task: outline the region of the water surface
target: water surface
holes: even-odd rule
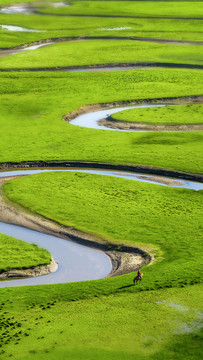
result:
[[[109,257],[102,252],[89,247],[78,244],[71,241],[65,240],[58,237],[45,234],[19,226],[7,224],[0,222],[0,232],[6,235],[11,236],[29,243],[33,243],[48,250],[53,256],[54,260],[58,262],[58,268],[55,272],[45,275],[32,278],[28,278],[16,280],[0,281],[0,288],[6,287],[35,285],[54,284],[88,280],[93,280],[102,278],[108,275],[112,269],[112,265]]]

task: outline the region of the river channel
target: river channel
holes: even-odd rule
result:
[[[112,264],[110,258],[103,252],[90,247],[81,245],[69,240],[65,240],[55,236],[49,235],[25,228],[25,227],[0,222],[0,232],[27,242],[36,244],[39,246],[47,249],[58,264],[58,269],[54,272],[47,275],[30,278],[0,281],[0,288],[6,287],[64,283],[69,282],[99,279],[108,276],[112,270]],[[43,172],[58,171],[68,171],[83,172],[98,175],[118,177],[135,181],[140,181],[152,183],[156,185],[169,186],[188,189],[198,191],[203,189],[203,183],[192,181],[187,181],[183,179],[170,178],[156,175],[144,174],[132,172],[92,169],[81,169],[76,168],[68,169],[60,168],[62,169],[48,169],[20,170],[4,171],[0,172],[0,177],[24,176]],[[148,104],[144,105],[135,105],[105,109],[80,115],[69,122],[73,125],[95,129],[117,131],[135,131],[133,130],[127,130],[115,129],[99,124],[100,121],[117,112],[133,108],[157,107],[166,106],[166,104],[159,104],[153,105]],[[43,46],[51,45],[53,42],[30,46],[26,48],[5,50],[1,51],[0,56],[12,55],[19,52],[38,49]],[[123,70],[124,68],[119,66],[99,68],[68,69],[68,71],[74,71]],[[126,66],[126,69],[139,68],[147,68],[147,64],[145,67],[133,65],[135,66]],[[2,12],[9,13],[15,13],[15,10],[5,8]]]
[[[99,279],[105,277],[111,272],[112,266],[110,258],[102,252],[95,249],[78,244],[70,240],[66,240],[53,236],[34,231],[20,226],[12,225],[0,222],[0,232],[7,235],[26,241],[30,243],[34,243],[41,247],[46,248],[52,255],[55,260],[58,264],[58,269],[54,272],[47,275],[30,278],[12,280],[0,281],[0,288],[6,287],[49,284],[54,284],[68,282]],[[181,187],[197,191],[203,189],[203,183],[191,181],[187,181],[183,179],[177,179],[160,176],[149,175],[131,172],[122,172],[110,170],[84,169],[79,169],[74,168],[70,169],[50,169],[16,170],[0,172],[0,177],[4,177],[20,175],[28,175],[53,171],[84,172],[98,175],[111,176],[128,179],[136,181],[141,181],[148,182],[165,186]]]

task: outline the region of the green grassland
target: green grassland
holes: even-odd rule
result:
[[[169,39],[184,40],[202,41],[203,39],[202,21],[198,20],[156,19],[136,19],[114,18],[83,17],[82,22],[80,17],[65,17],[49,16],[13,14],[0,14],[0,24],[5,25],[13,25],[36,30],[41,30],[40,33],[9,31],[0,29],[0,48],[7,48],[45,39],[65,37],[91,36],[98,37],[109,37],[113,36],[120,37],[125,36],[147,38]],[[122,30],[115,30],[118,28]],[[122,29],[126,27],[128,29]]]
[[[198,285],[188,286],[181,289],[166,289],[144,292],[137,292],[135,287],[126,288],[127,293],[122,290],[117,289],[113,295],[109,296],[102,295],[104,283],[108,280],[60,285],[55,286],[31,287],[2,290],[0,296],[2,313],[0,323],[2,327],[2,333],[6,331],[6,335],[2,336],[1,342],[3,346],[0,352],[5,360],[12,358],[20,360],[74,359],[92,360],[96,358],[100,360],[132,359],[143,360],[181,360],[184,352],[184,360],[201,359],[201,349],[202,333],[198,329],[201,323],[201,309],[202,287]],[[76,292],[82,296],[81,301],[73,297]],[[117,287],[121,284],[117,280]],[[129,285],[129,281],[123,282]]]
[[[202,72],[197,70],[159,69],[161,70],[135,70],[122,72],[60,73],[2,73],[0,77],[1,101],[1,129],[0,162],[12,161],[51,160],[74,160],[116,163],[134,163],[194,172],[202,172],[201,145],[203,136],[201,132],[177,133],[125,133],[87,129],[68,124],[61,118],[67,113],[77,109],[86,104],[105,103],[109,102],[159,98],[179,96],[200,95],[202,91],[201,80]]]
[[[153,289],[154,279],[157,284],[173,284],[173,281],[184,283],[190,283],[201,278],[200,264],[202,260],[200,255],[201,231],[201,221],[203,214],[201,207],[203,191],[198,192],[182,189],[167,188],[162,186],[143,183],[97,175],[70,173],[63,173],[59,172],[35,175],[14,180],[5,184],[3,188],[4,193],[8,199],[21,205],[32,212],[37,213],[49,219],[53,219],[59,223],[90,233],[95,234],[109,241],[117,241],[123,243],[132,243],[136,245],[150,245],[161,250],[163,254],[163,260],[145,270],[146,277],[151,278],[151,285]]]
[[[143,1],[122,1],[124,2],[118,1],[79,1],[75,0],[70,6],[61,8],[57,8],[42,6],[41,12],[46,12],[54,14],[65,14],[69,15],[74,14],[90,15],[119,16],[131,16],[140,17],[144,16],[149,17],[185,17],[183,18],[192,17],[199,17],[203,16],[203,6],[201,2],[169,2],[161,1],[163,2]]]
[[[202,192],[169,188],[107,177],[84,174],[51,173],[30,176],[10,181],[4,187],[5,195],[29,209],[67,225],[71,225],[113,241],[132,243],[144,247],[149,244],[157,250],[157,262],[152,266],[143,267],[144,277],[143,283],[132,287],[133,274],[87,282],[12,289],[2,289],[0,294],[1,308],[4,312],[0,319],[3,335],[7,324],[7,330],[1,341],[4,358],[7,359],[12,354],[15,359],[54,359],[56,355],[59,360],[66,358],[77,359],[112,359],[117,358],[147,360],[152,359],[181,359],[184,350],[186,360],[198,359],[201,351],[201,335],[199,331],[201,324],[201,286],[196,284],[202,281],[200,269],[201,263],[200,251],[201,235],[201,202]]]
[[[111,115],[114,120],[131,122],[135,122],[151,124],[165,124],[172,125],[195,124],[203,124],[203,105],[193,105],[189,104],[187,105],[173,106],[169,106],[157,108],[150,108],[132,109],[124,111],[119,112]]]
[[[202,353],[202,272],[201,268],[202,210],[202,192],[178,188],[172,188],[110,177],[61,172],[29,176],[10,181],[3,186],[4,196],[27,209],[65,225],[91,233],[109,243],[135,245],[146,251],[153,250],[156,262],[141,269],[144,274],[142,282],[133,287],[134,273],[98,280],[54,285],[6,288],[0,290],[0,358],[20,360],[96,360],[183,360],[200,360]],[[158,133],[127,133],[80,128],[65,122],[62,116],[85,105],[123,101],[164,98],[202,95],[202,70],[152,69],[123,71],[82,73],[54,72],[11,72],[0,73],[0,127],[1,131],[0,152],[0,162],[12,162],[46,160],[87,161],[120,164],[137,164],[203,174],[202,161],[202,132]],[[41,4],[41,11],[44,15],[24,15],[0,14],[0,24],[21,26],[46,31],[39,33],[0,31],[0,48],[7,48],[45,39],[72,36],[129,36],[202,41],[202,21],[186,19],[202,17],[202,2],[190,1],[73,1],[70,7],[58,9]],[[201,47],[150,44],[125,41],[93,41],[62,43],[28,53],[24,53],[1,60],[2,67],[71,66],[123,61],[152,61],[200,64]],[[147,122],[165,117],[170,121],[170,112],[180,121],[199,121],[202,106],[197,105],[181,106],[158,109],[138,110],[137,115],[144,118]],[[144,16],[160,16],[160,19],[109,18],[104,15]],[[61,14],[102,15],[98,16],[57,16]],[[34,246],[33,258],[37,260],[40,250]],[[9,253],[3,250],[0,254],[6,263]],[[107,30],[118,27],[129,27],[133,29]],[[12,2],[7,0],[0,0],[1,6]],[[3,243],[6,248],[8,239],[2,235]],[[41,255],[50,260],[50,255],[46,251]],[[46,12],[54,14],[47,17]],[[186,18],[178,20],[174,17]]]
[[[34,244],[29,244],[23,241],[15,239],[15,238],[0,234],[0,273],[14,269],[24,269],[36,267],[38,265],[46,265],[50,263],[51,256],[48,251],[40,248]]]
[[[21,53],[8,57],[0,58],[0,68],[4,69],[7,68],[23,69],[30,68],[44,68],[62,66],[62,67],[69,66],[116,63],[140,63],[144,62],[175,63],[194,64],[203,65],[203,52],[202,47],[187,45],[186,46],[159,44],[146,42],[119,40],[91,40],[85,41],[79,40],[60,43],[46,47],[33,51],[29,51]]]

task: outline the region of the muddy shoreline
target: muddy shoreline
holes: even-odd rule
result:
[[[73,119],[77,116],[83,114],[89,113],[95,111],[105,109],[110,109],[117,106],[118,107],[132,105],[145,105],[149,104],[151,105],[159,103],[159,104],[176,105],[198,104],[203,104],[203,95],[193,95],[195,96],[190,95],[192,96],[175,97],[157,98],[147,99],[143,99],[123,101],[116,101],[109,103],[102,103],[89,105],[85,105],[80,108],[65,115],[63,118],[65,121],[69,121]]]
[[[120,121],[113,118],[113,117],[109,116],[108,118],[100,120],[98,123],[100,124],[98,125],[104,126],[115,129],[127,130],[144,131],[164,131],[168,132],[173,131],[198,131],[203,130],[203,124],[173,125],[163,125],[159,124],[159,125],[154,124],[154,125],[150,124],[135,122]]]
[[[146,105],[150,106],[159,104],[160,105],[175,105],[198,104],[203,104],[203,96],[189,96],[187,97],[171,98],[151,99],[136,101],[123,101],[105,104],[86,105],[77,110],[67,114],[63,118],[65,121],[70,122],[81,115],[87,114],[89,113],[107,109],[111,110],[112,108],[126,106],[140,106]],[[189,124],[169,125],[159,124],[157,125],[142,123],[119,121],[113,118],[112,115],[110,115],[97,121],[98,125],[97,128],[104,126],[107,128],[117,130],[124,130],[128,131],[132,130],[137,131],[198,131],[203,130],[203,124]]]
[[[52,258],[51,263],[47,265],[39,265],[34,268],[26,269],[14,269],[4,272],[0,274],[0,281],[4,280],[19,279],[31,277],[35,277],[45,275],[51,274],[49,273],[54,272],[57,270],[58,266],[57,262]]]
[[[130,164],[112,164],[108,163],[108,164],[96,162],[91,162],[69,161],[43,161],[34,161],[12,162],[8,162],[0,163],[0,171],[9,170],[21,169],[50,168],[52,169],[57,168],[79,168],[113,170],[123,171],[127,171],[152,175],[157,175],[180,179],[193,181],[197,181],[203,183],[203,174],[199,173],[192,173],[161,168],[151,167],[153,166]]]

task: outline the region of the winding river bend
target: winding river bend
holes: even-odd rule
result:
[[[101,110],[90,113],[80,115],[70,121],[70,124],[74,125],[88,128],[93,129],[107,130],[116,131],[132,131],[130,130],[126,130],[116,129],[110,128],[104,125],[100,125],[99,122],[103,119],[107,118],[108,116],[118,112],[135,108],[141,108],[156,107],[160,107],[167,106],[164,104],[151,105],[147,104],[149,105],[136,105],[120,107],[116,107],[114,108]]]
[[[12,236],[30,243],[34,243],[48,250],[52,255],[58,264],[58,269],[54,272],[44,276],[15,280],[0,281],[0,287],[36,285],[52,284],[77,281],[98,279],[106,276],[112,271],[112,265],[110,259],[107,255],[100,251],[75,243],[70,240],[64,240],[58,237],[45,234],[25,228],[20,226],[12,225],[0,222],[0,232],[9,236]],[[0,177],[8,178],[14,176],[29,175],[44,172],[57,171],[82,172],[106,176],[111,176],[128,179],[135,181],[143,181],[166,186],[180,187],[190,189],[197,191],[203,189],[203,183],[192,181],[187,181],[183,179],[177,179],[160,176],[148,175],[140,173],[108,170],[84,169],[73,168],[71,169],[50,169],[16,170],[0,172]]]
[[[31,230],[21,226],[11,225],[4,223],[0,223],[0,232],[9,236],[12,236],[22,240],[34,243],[48,250],[58,264],[58,269],[54,272],[48,275],[22,279],[1,281],[0,287],[19,286],[46,284],[54,284],[68,282],[78,281],[99,279],[109,275],[112,271],[112,263],[109,257],[104,252],[66,240],[53,236]],[[118,177],[135,181],[142,181],[165,186],[170,186],[190,189],[198,191],[203,189],[203,183],[195,181],[189,181],[179,176],[178,178],[171,178],[164,176],[155,175],[154,172],[146,174],[137,173],[133,171],[131,172],[107,170],[74,168],[49,169],[16,170],[0,172],[0,177],[7,178],[14,176],[21,176],[34,174],[46,171],[73,171],[91,173],[93,174]],[[136,105],[120,107],[115,107],[98,111],[94,111],[87,114],[80,115],[69,122],[75,126],[87,127],[93,129],[124,131],[130,131],[128,130],[112,129],[98,124],[99,120],[103,119],[114,113],[132,108],[153,107],[157,107],[166,106],[166,104],[157,104],[153,105],[148,104],[146,105]]]
[[[25,241],[36,244],[48,250],[58,264],[58,269],[54,272],[48,275],[32,278],[28,278],[16,280],[8,280],[0,282],[0,287],[33,285],[40,284],[52,284],[76,281],[91,280],[102,278],[108,275],[112,270],[112,264],[110,258],[104,253],[95,249],[53,236],[45,234],[19,226],[7,224],[0,222],[0,232],[9,236],[12,236]],[[45,172],[55,171],[84,172],[98,175],[118,177],[135,181],[142,181],[165,186],[181,187],[198,191],[203,189],[203,183],[195,181],[189,181],[179,177],[178,179],[169,177],[131,172],[111,170],[107,170],[80,168],[60,168],[56,169],[48,169],[18,170],[4,171],[0,173],[0,178],[7,178],[15,176],[22,176]],[[111,108],[80,115],[70,122],[72,125],[105,130],[115,130],[98,124],[98,121],[114,113],[132,108],[149,107],[155,107],[165,106],[165,104],[148,105],[137,105]],[[119,132],[124,130],[116,129]]]
[[[75,243],[71,240],[65,240],[55,236],[49,235],[11,224],[0,222],[0,232],[9,236],[12,236],[30,243],[34,243],[48,250],[52,255],[58,264],[58,269],[54,272],[48,275],[32,278],[4,281],[0,281],[0,288],[12,286],[21,286],[47,284],[54,284],[68,282],[99,279],[111,274],[112,268],[112,264],[110,258],[104,253],[95,249]],[[195,181],[190,181],[179,178],[170,178],[162,176],[129,172],[109,170],[82,169],[80,168],[66,169],[57,169],[17,170],[0,172],[0,177],[8,177],[29,175],[47,171],[72,171],[83,172],[106,176],[112,176],[127,179],[134,181],[142,181],[152,183],[156,185],[169,186],[190,189],[198,191],[203,189],[203,183]],[[70,121],[71,125],[103,130],[120,131],[133,131],[129,130],[114,129],[98,123],[103,119],[116,112],[133,108],[166,106],[166,104],[160,104],[152,105],[148,104],[146,105],[137,105],[112,108],[81,115]],[[131,65],[126,64],[121,66],[117,65],[109,67],[104,66],[83,68],[81,67],[70,69],[61,68],[57,70],[68,71],[78,71],[119,70],[141,68],[148,68],[148,63],[142,66],[137,64]],[[18,52],[33,50],[52,44],[52,38],[51,41],[33,45],[26,48],[10,49],[0,51],[0,56],[5,56],[12,55]],[[137,38],[131,40],[149,41],[158,42],[184,44],[176,41],[155,39]],[[192,65],[178,64],[154,64],[154,66],[165,67],[169,66],[184,67],[192,67]],[[36,71],[43,70],[52,71],[57,69],[23,69],[20,71]],[[194,42],[183,42],[190,44]],[[121,37],[112,37],[116,39]],[[151,64],[150,68],[154,67]]]
[[[19,226],[4,223],[0,221],[0,232],[6,235],[11,236],[30,243],[34,243],[41,247],[46,248],[52,255],[58,264],[58,269],[54,272],[47,275],[16,280],[10,280],[0,281],[0,288],[12,286],[20,286],[52,284],[86,280],[100,279],[108,275],[112,269],[110,258],[102,252],[76,243],[53,236],[45,234]]]

